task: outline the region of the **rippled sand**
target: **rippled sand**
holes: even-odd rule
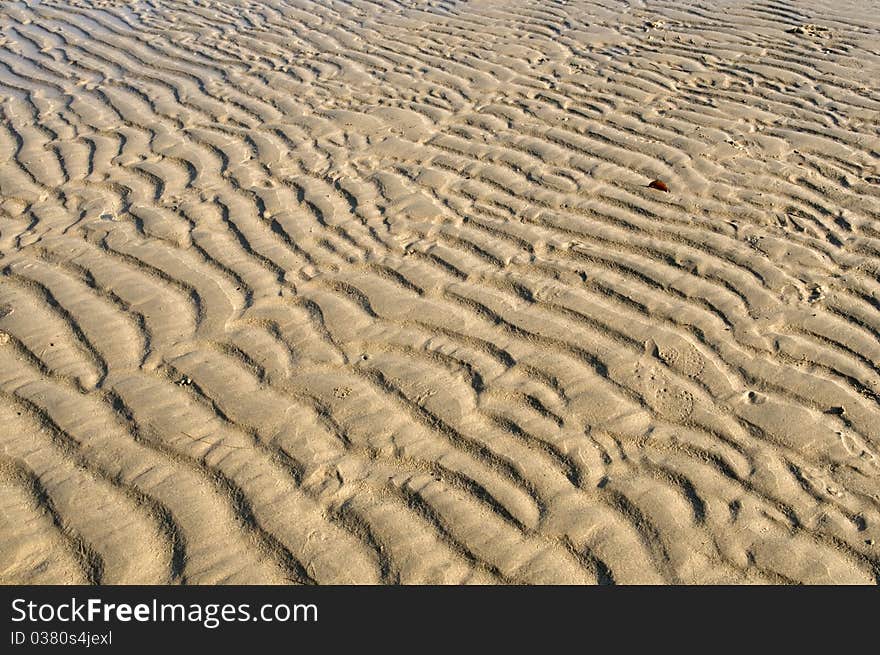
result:
[[[95,0],[28,0],[0,4],[0,581],[6,583],[876,583],[880,573],[880,21],[870,2],[696,1],[500,2]]]

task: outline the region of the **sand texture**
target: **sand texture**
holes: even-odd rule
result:
[[[872,1],[439,1],[23,0],[0,6],[0,583],[877,583],[880,575],[880,10]]]

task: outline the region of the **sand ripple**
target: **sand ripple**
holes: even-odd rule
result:
[[[876,582],[880,575],[880,71],[878,20],[859,2],[509,2],[92,0],[24,0],[0,5],[0,581],[8,583],[543,583]]]

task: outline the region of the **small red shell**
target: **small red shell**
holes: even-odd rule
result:
[[[659,179],[656,179],[650,182],[649,187],[655,189],[665,192],[669,192],[669,189],[667,185]]]

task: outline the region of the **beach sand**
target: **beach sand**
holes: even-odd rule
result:
[[[306,583],[877,583],[880,574],[880,13],[867,1],[403,1],[25,0],[0,7],[0,583]]]

